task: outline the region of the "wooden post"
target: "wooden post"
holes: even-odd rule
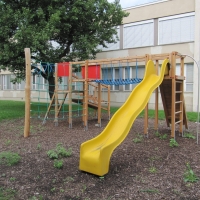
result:
[[[69,128],[72,128],[72,64],[70,61],[69,66],[69,77],[68,81],[69,93],[69,102],[68,100],[69,106]]]
[[[175,62],[176,57],[175,52],[172,52],[171,55],[171,74],[172,88],[172,92],[171,107],[171,137],[175,138],[175,110],[176,112],[175,108],[176,109],[175,105],[176,97],[176,85],[175,74],[176,60]]]
[[[88,120],[88,60],[86,60],[85,63],[85,74],[84,89],[84,99],[83,103],[84,115],[84,125],[86,131],[88,128],[88,122],[87,124]]]
[[[155,130],[158,130],[158,106],[159,102],[158,93],[158,88],[156,88],[155,93]],[[156,72],[158,76],[159,61],[157,60],[156,60]]]
[[[28,137],[30,134],[30,101],[31,91],[30,87],[31,83],[31,59],[30,48],[25,48],[25,59],[26,73],[26,77],[25,94],[25,120],[24,133],[24,137]]]
[[[101,94],[101,85],[102,84],[98,83],[98,123],[101,128],[101,97],[102,99]]]
[[[179,135],[180,133],[183,137],[183,126],[184,122],[183,124],[184,117],[183,119],[184,111],[184,96],[183,98],[184,90],[184,80],[182,80],[180,86],[180,92],[181,90],[180,99],[180,112],[181,110],[180,114],[180,118],[179,131]],[[180,75],[183,76],[184,76],[184,57],[181,57],[180,61],[181,65],[179,66],[181,66],[180,73],[181,71]]]
[[[55,121],[55,126],[59,125],[58,124],[58,76],[57,69],[58,71],[57,64],[56,62],[55,67],[55,92],[54,90],[55,98],[55,118],[54,123]]]
[[[108,105],[107,107],[108,111],[108,117],[110,121],[110,87],[109,85],[107,89],[108,91],[108,103],[107,101]]]
[[[146,134],[148,138],[148,102],[145,108],[144,124],[144,134]],[[147,63],[149,60],[149,55],[146,54],[145,57],[146,57],[145,60],[145,68],[147,64]]]

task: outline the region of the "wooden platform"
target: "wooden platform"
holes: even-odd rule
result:
[[[88,107],[93,109],[98,110],[98,103],[88,102]],[[72,102],[82,105],[83,105],[83,99],[74,99],[73,97]],[[102,110],[107,110],[109,109],[105,107],[101,107]]]

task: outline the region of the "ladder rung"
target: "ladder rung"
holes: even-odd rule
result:
[[[175,114],[183,113],[181,112],[183,111],[179,111],[175,112]]]
[[[174,123],[177,124],[181,122],[183,120],[180,120],[178,121]]]
[[[182,91],[177,91],[174,93],[182,93]]]
[[[183,83],[183,81],[177,80],[176,79],[176,83]]]
[[[175,104],[182,103],[184,101],[176,101]]]

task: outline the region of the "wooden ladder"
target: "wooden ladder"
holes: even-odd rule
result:
[[[183,80],[179,80],[175,78],[173,79],[172,80],[172,101],[171,118],[171,137],[175,138],[175,132],[176,124],[179,124],[179,134],[183,135],[183,116],[184,108],[183,85]]]
[[[170,127],[171,124],[171,137],[175,138],[175,130],[176,124],[179,124],[179,133],[183,134],[183,124],[187,130],[188,128],[187,119],[186,114],[184,97],[183,92],[184,94],[183,88],[183,84],[184,84],[183,80],[179,79],[175,78],[177,79],[164,79],[161,85],[160,86],[160,91],[164,109],[165,114],[166,118],[166,122],[168,127]]]
[[[49,105],[47,111],[43,120],[43,124],[45,124],[47,118],[50,111],[53,106],[54,106],[54,109],[56,105],[58,106],[56,115],[55,116],[55,122],[57,122],[56,120],[58,117],[60,111],[64,103],[66,98],[69,91],[66,91],[62,90],[62,92],[65,92],[64,97],[62,100],[62,101],[59,105],[59,102],[55,103],[56,101],[56,94],[55,90]]]

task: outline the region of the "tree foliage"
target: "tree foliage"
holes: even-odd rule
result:
[[[107,0],[33,0],[0,0],[0,61],[1,69],[6,69],[7,67],[10,71],[15,73],[17,78],[24,79],[25,77],[25,69],[24,48],[30,47],[32,55],[36,60],[48,62],[72,61],[76,59],[82,60],[95,58],[95,55],[101,50],[97,47],[101,44],[104,48],[107,43],[115,42],[116,29],[115,27],[121,24],[124,16],[125,17],[129,15],[123,11],[118,0],[110,4]],[[52,74],[47,74],[43,73],[42,75],[45,79],[52,78]]]

